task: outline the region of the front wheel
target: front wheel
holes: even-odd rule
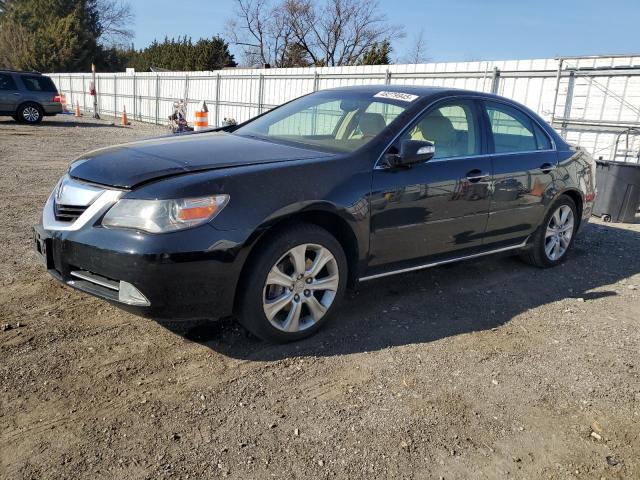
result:
[[[542,268],[551,267],[563,262],[573,242],[574,236],[578,226],[577,208],[573,200],[567,196],[562,196],[550,208],[542,224],[533,235],[533,242],[529,249],[522,254],[523,261]]]
[[[325,323],[343,296],[347,277],[347,261],[341,245],[329,232],[313,224],[297,224],[283,230],[272,236],[250,265],[239,288],[238,303],[239,321],[250,331],[263,340],[280,343],[298,340],[312,335]]]

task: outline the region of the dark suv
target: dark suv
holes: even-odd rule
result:
[[[61,100],[56,87],[51,78],[36,72],[22,72],[6,70],[0,70],[0,115],[12,116],[17,121],[32,124],[40,123],[43,117],[59,114],[63,111]]]
[[[34,233],[34,244],[49,272],[65,284],[148,315],[160,317],[219,317],[234,314],[254,334],[272,341],[291,341],[316,332],[336,307],[347,286],[372,279],[500,252],[513,252],[537,267],[552,267],[565,260],[578,229],[588,221],[595,195],[593,159],[584,150],[570,146],[547,124],[527,108],[499,96],[460,90],[388,85],[344,88],[317,92],[295,100],[242,124],[215,131],[144,140],[91,152],[76,160],[53,190]]]

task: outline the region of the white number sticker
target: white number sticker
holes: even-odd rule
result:
[[[412,102],[420,96],[411,94],[399,92],[382,91],[374,95],[375,98],[384,98],[398,100],[406,102]]]

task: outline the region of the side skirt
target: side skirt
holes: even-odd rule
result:
[[[393,275],[405,273],[435,267],[441,265],[457,262],[507,251],[521,249],[525,247],[529,239],[529,236],[521,243],[516,245],[508,246],[464,256],[450,258],[398,270],[390,271],[364,277],[360,277],[358,281],[362,282]]]

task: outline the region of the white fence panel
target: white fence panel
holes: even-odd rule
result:
[[[173,110],[173,101],[186,98],[188,119],[193,122],[195,109],[203,99],[208,104],[210,125],[219,126],[226,117],[241,122],[297,97],[317,90],[352,85],[385,84],[437,86],[496,93],[523,103],[551,123],[569,141],[585,147],[597,156],[612,157],[616,135],[626,127],[640,127],[640,55],[603,57],[462,62],[375,66],[269,69],[233,69],[210,72],[174,72],[126,74],[122,73],[97,73],[98,112],[119,117],[124,107],[132,120],[165,123]],[[50,75],[71,106],[78,102],[83,111],[93,111],[93,99],[89,94],[91,74],[56,74]],[[640,139],[632,140],[632,146],[637,147]]]

